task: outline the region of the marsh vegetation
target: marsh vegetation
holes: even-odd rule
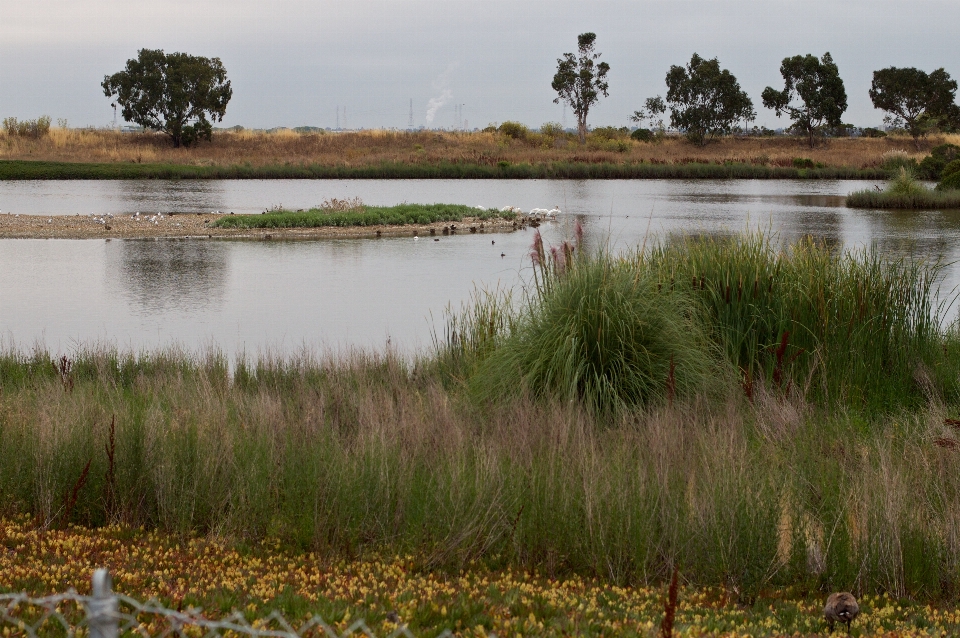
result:
[[[546,126],[546,132],[528,132],[516,137],[496,131],[465,133],[428,131],[414,132],[378,131],[324,133],[216,131],[211,142],[201,142],[188,149],[171,147],[165,135],[94,130],[53,128],[42,138],[0,135],[0,174],[5,178],[51,178],[222,177],[509,177],[513,176],[552,177],[798,177],[802,175],[795,158],[811,160],[804,177],[881,177],[887,175],[884,153],[909,148],[908,156],[921,160],[927,153],[914,150],[910,138],[839,138],[809,150],[794,138],[781,137],[728,137],[703,147],[694,147],[681,138],[665,137],[658,144],[631,139],[629,130],[610,128],[595,129],[581,146],[574,135]],[[956,135],[930,139],[930,144],[954,140]]]
[[[389,351],[240,359],[233,366],[215,351],[199,355],[172,350],[137,354],[94,348],[56,359],[44,351],[3,353],[0,366],[0,496],[7,515],[28,513],[44,526],[122,524],[244,540],[271,539],[329,557],[410,554],[422,568],[455,570],[476,564],[595,576],[621,583],[661,583],[679,562],[689,583],[729,586],[739,599],[749,603],[765,588],[787,584],[952,599],[960,569],[960,492],[957,419],[960,342],[943,324],[945,307],[935,293],[939,264],[887,259],[871,252],[838,252],[810,240],[783,247],[767,237],[754,235],[715,239],[677,238],[626,255],[586,254],[575,238],[555,250],[535,244],[536,280],[526,296],[480,295],[438,329],[433,350],[412,360]]]

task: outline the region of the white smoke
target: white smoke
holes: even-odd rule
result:
[[[432,84],[434,91],[440,94],[436,97],[432,97],[428,102],[425,120],[428,126],[432,123],[438,110],[444,106],[453,96],[452,92],[448,87],[450,75],[456,66],[456,63],[451,63],[444,72],[440,74]]]

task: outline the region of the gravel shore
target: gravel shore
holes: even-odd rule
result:
[[[482,221],[468,218],[458,222],[442,222],[426,225],[294,228],[288,229],[227,229],[211,227],[212,223],[224,215],[205,213],[175,213],[163,215],[69,216],[0,215],[0,238],[55,238],[59,239],[146,238],[228,237],[264,239],[400,236],[441,236],[445,234],[467,234],[473,232],[508,232],[517,228],[513,222],[500,219]]]

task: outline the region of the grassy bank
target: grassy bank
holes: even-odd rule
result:
[[[868,190],[857,191],[847,196],[845,205],[850,208],[919,210],[941,210],[960,209],[960,190],[946,191],[938,191],[928,189],[923,193],[892,193],[884,191]]]
[[[312,209],[305,211],[275,211],[257,215],[225,216],[217,220],[212,226],[222,228],[305,228],[331,226],[345,227],[356,226],[427,224],[450,221],[461,221],[467,217],[482,220],[505,219],[516,219],[516,213],[489,209],[483,210],[464,205],[442,204],[404,204],[387,207],[366,206],[359,204],[355,210],[332,210]]]
[[[889,167],[891,162],[919,161],[938,144],[960,141],[960,136],[934,136],[924,142],[925,150],[918,151],[910,138],[891,136],[882,139],[852,138],[829,139],[811,150],[801,139],[786,137],[725,137],[704,147],[697,147],[678,137],[668,137],[655,144],[633,141],[627,132],[605,128],[590,133],[585,144],[579,144],[575,135],[554,130],[549,134],[514,130],[511,135],[495,132],[394,131],[306,132],[283,130],[272,132],[238,131],[216,131],[211,142],[201,142],[189,148],[174,149],[167,136],[159,134],[129,134],[106,130],[53,128],[41,139],[0,134],[0,159],[76,163],[143,164],[185,166],[249,167],[324,166],[375,167],[393,164],[435,166],[446,164],[495,167],[503,161],[512,165],[595,164],[739,164],[784,168],[800,166],[863,169]]]
[[[582,255],[576,242],[552,250],[535,244],[536,285],[525,300],[481,297],[438,334],[435,352],[410,363],[390,353],[239,361],[232,376],[222,356],[161,352],[136,355],[106,350],[82,351],[56,362],[44,351],[0,355],[0,501],[7,516],[26,513],[44,526],[121,524],[189,535],[197,533],[252,542],[268,538],[330,559],[409,554],[419,568],[452,572],[472,566],[537,570],[548,576],[583,575],[620,583],[660,583],[680,564],[690,585],[729,586],[735,599],[750,605],[763,590],[787,585],[954,600],[960,596],[960,489],[957,384],[960,350],[955,334],[941,328],[934,290],[938,267],[858,253],[839,254],[807,241],[782,250],[761,236],[710,241],[674,240],[633,256]]]
[[[556,162],[540,164],[479,164],[466,161],[454,163],[443,161],[436,163],[384,163],[373,165],[353,165],[285,164],[254,166],[244,165],[137,164],[133,163],[81,163],[15,160],[0,160],[0,180],[147,179],[717,179],[730,178],[753,179],[883,179],[888,172],[880,168],[801,168],[729,163],[716,164],[695,162],[677,164]]]
[[[296,628],[318,614],[342,634],[356,619],[364,619],[377,635],[389,635],[401,622],[418,636],[434,636],[446,629],[467,636],[509,635],[564,636],[651,636],[663,622],[666,586],[617,587],[604,580],[581,577],[552,579],[543,574],[508,569],[490,570],[477,564],[457,576],[419,568],[409,558],[393,557],[367,561],[331,561],[279,549],[273,543],[237,544],[201,538],[185,538],[128,528],[45,530],[26,520],[0,520],[0,546],[12,551],[0,552],[0,591],[27,591],[36,596],[61,592],[71,587],[88,594],[90,573],[108,559],[117,591],[142,601],[152,598],[173,609],[202,608],[205,618],[221,618],[239,610],[250,623],[278,610]],[[721,588],[698,588],[680,584],[674,618],[674,635],[796,636],[825,632],[821,613],[823,595],[798,589],[768,590],[752,606],[738,606],[731,591]],[[860,598],[861,614],[853,625],[854,635],[886,635],[909,636],[954,635],[960,630],[956,610],[883,595]],[[144,614],[140,619],[151,636],[165,629],[162,619]],[[15,619],[31,616],[28,605],[7,610]],[[16,623],[0,621],[0,630],[17,629]],[[62,605],[60,611],[72,617],[72,605]],[[45,629],[58,634],[53,618]]]
[[[851,208],[860,208],[937,210],[960,209],[960,190],[952,189],[944,189],[938,186],[936,190],[928,188],[916,180],[912,173],[905,168],[901,168],[890,181],[884,190],[862,190],[849,194],[846,199],[846,205]]]

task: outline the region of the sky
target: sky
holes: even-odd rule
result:
[[[596,47],[609,66],[609,94],[590,110],[590,126],[630,126],[630,116],[647,97],[665,94],[664,76],[671,65],[686,65],[693,53],[720,60],[753,99],[759,125],[774,127],[789,125],[762,106],[760,95],[765,86],[783,89],[778,67],[785,56],[831,52],[847,88],[849,107],[843,120],[860,126],[879,126],[884,115],[872,107],[868,93],[873,70],[893,66],[933,70],[942,67],[960,81],[960,1],[904,0],[630,0],[271,0],[2,0],[0,26],[0,117],[67,119],[70,126],[110,126],[115,115],[100,86],[104,76],[119,71],[142,47],[221,58],[233,86],[233,96],[221,125],[260,128],[306,126],[364,128],[406,128],[412,106],[414,125],[448,129],[464,121],[471,129],[514,119],[534,128],[547,121],[576,126],[573,114],[553,102],[552,80],[559,56],[575,50],[578,33],[596,32]]]

